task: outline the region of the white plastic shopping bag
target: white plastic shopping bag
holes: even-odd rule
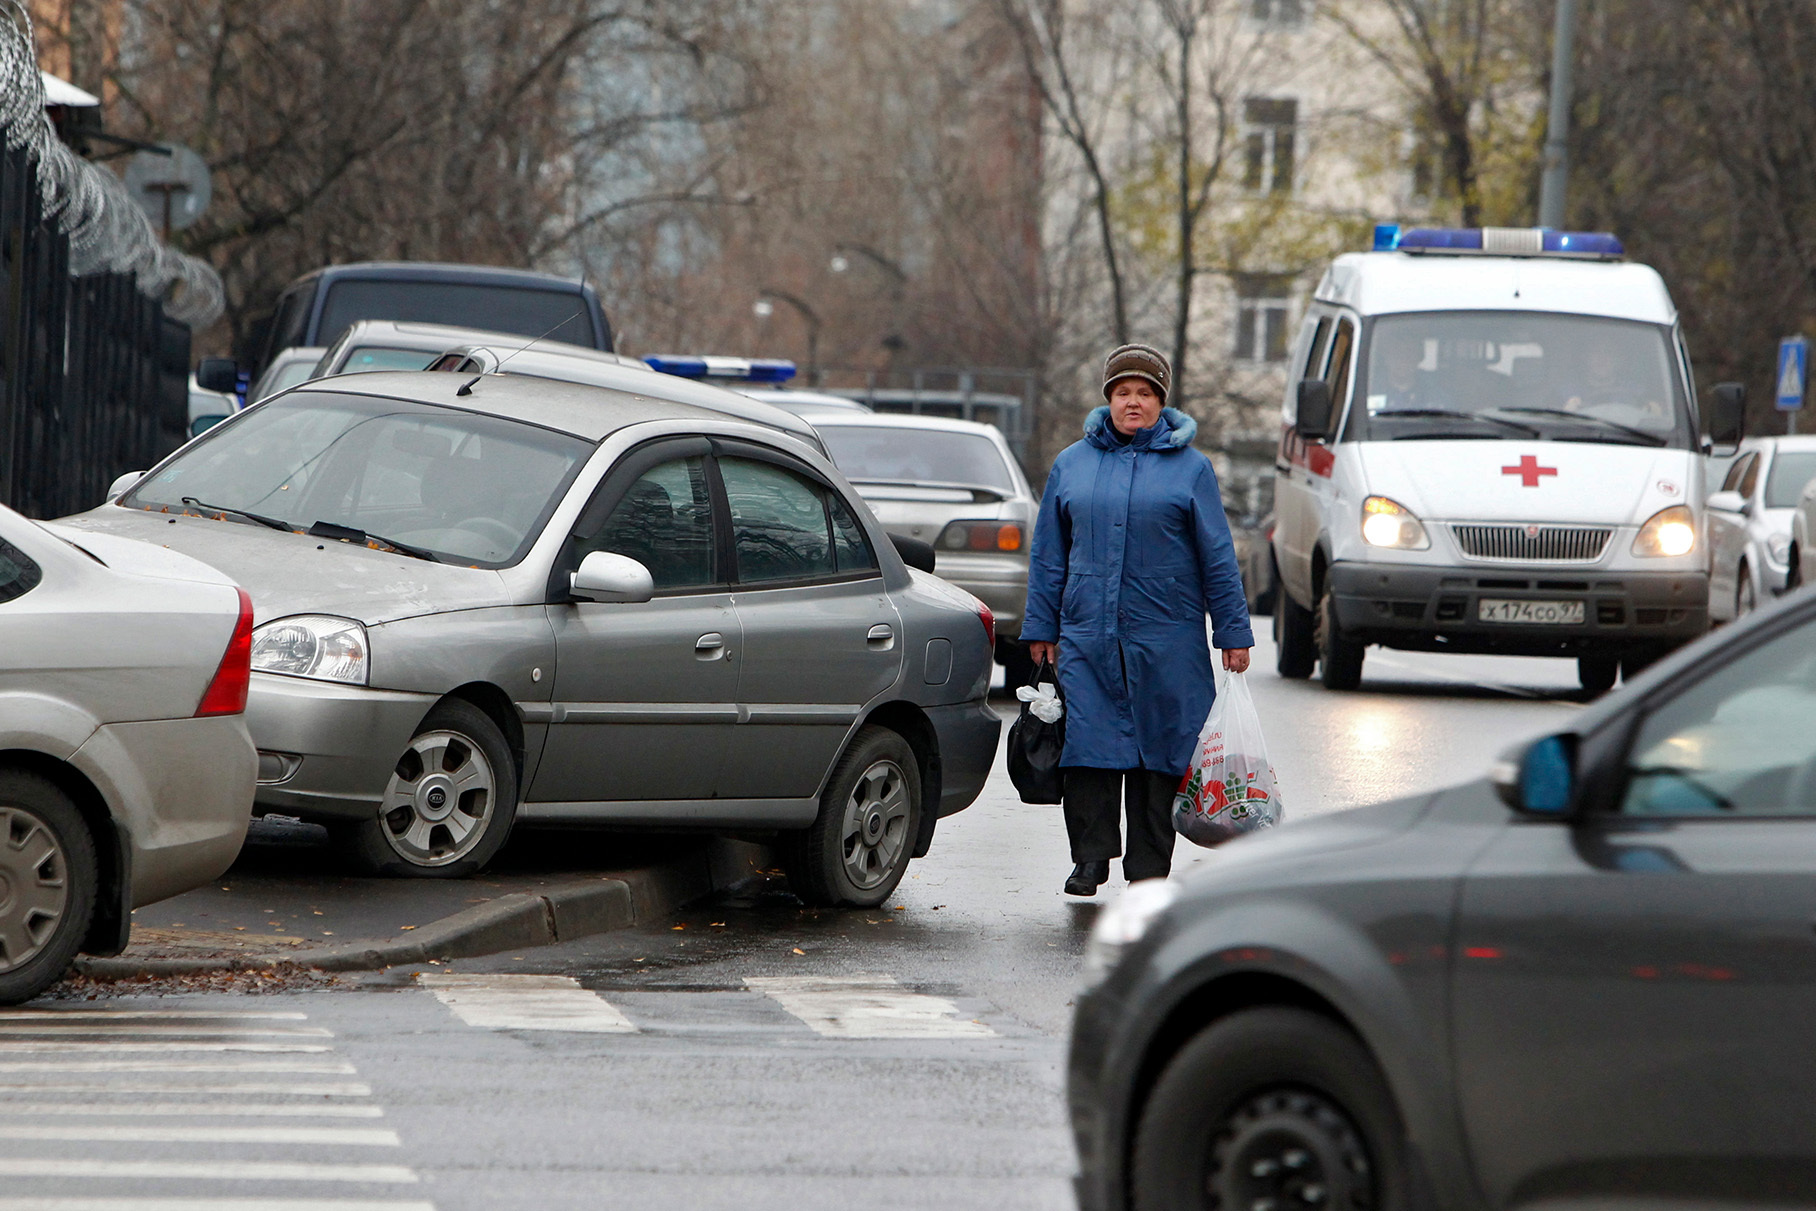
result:
[[[1199,846],[1213,847],[1242,834],[1275,825],[1283,819],[1277,779],[1266,753],[1259,721],[1243,674],[1220,675],[1216,699],[1202,729],[1192,761],[1174,800],[1173,819],[1176,832]]]

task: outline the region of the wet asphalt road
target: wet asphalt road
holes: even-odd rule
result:
[[[118,1197],[118,1209],[174,1205],[146,1199],[308,1199],[312,1208],[781,1208],[1068,1208],[1072,1157],[1061,1108],[1064,1037],[1082,944],[1097,907],[1059,894],[1069,862],[1058,809],[1022,806],[1000,772],[976,806],[946,822],[886,909],[858,913],[804,910],[778,879],[665,924],[552,948],[420,969],[443,982],[429,989],[403,969],[321,990],[254,996],[193,993],[45,1005],[96,1013],[43,1036],[35,1022],[0,1020],[0,1183],[7,1196]],[[1324,812],[1476,777],[1506,744],[1559,725],[1576,709],[1574,666],[1565,662],[1371,653],[1362,691],[1348,695],[1276,679],[1264,648],[1250,678],[1290,816]],[[1181,842],[1176,873],[1213,860]]]

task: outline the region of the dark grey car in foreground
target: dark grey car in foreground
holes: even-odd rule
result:
[[[1077,1001],[1069,1080],[1083,1208],[1682,1208],[1816,1206],[1816,712],[1816,595],[1805,593],[1681,652],[1575,718],[1573,729],[1516,751],[1490,781],[1292,825],[1236,843],[1187,886],[1139,885],[1100,919],[1086,960],[1091,986]]]

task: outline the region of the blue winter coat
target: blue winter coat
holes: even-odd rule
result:
[[[1033,539],[1024,641],[1060,641],[1058,675],[1066,700],[1065,765],[1184,773],[1216,692],[1204,622],[1209,612],[1218,649],[1253,646],[1246,600],[1214,472],[1209,459],[1191,447],[1197,424],[1182,412],[1166,407],[1156,423],[1122,444],[1112,430],[1108,407],[1099,406],[1086,418],[1084,439],[1060,452],[1047,481]]]

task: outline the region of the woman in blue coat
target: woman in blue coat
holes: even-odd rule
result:
[[[1246,671],[1252,640],[1246,600],[1214,472],[1209,459],[1191,447],[1197,424],[1183,412],[1165,406],[1171,364],[1157,349],[1133,343],[1106,358],[1103,391],[1108,402],[1088,415],[1083,438],[1059,454],[1049,474],[1033,538],[1027,610],[1022,632],[1036,661],[1055,659],[1066,703],[1064,810],[1075,868],[1065,884],[1066,893],[1089,897],[1108,878],[1110,859],[1123,855],[1122,871],[1130,882],[1169,874],[1174,841],[1170,807],[1216,693],[1204,619],[1208,612],[1226,671]],[[1126,810],[1128,841],[1123,851],[1118,818],[1119,799]]]

